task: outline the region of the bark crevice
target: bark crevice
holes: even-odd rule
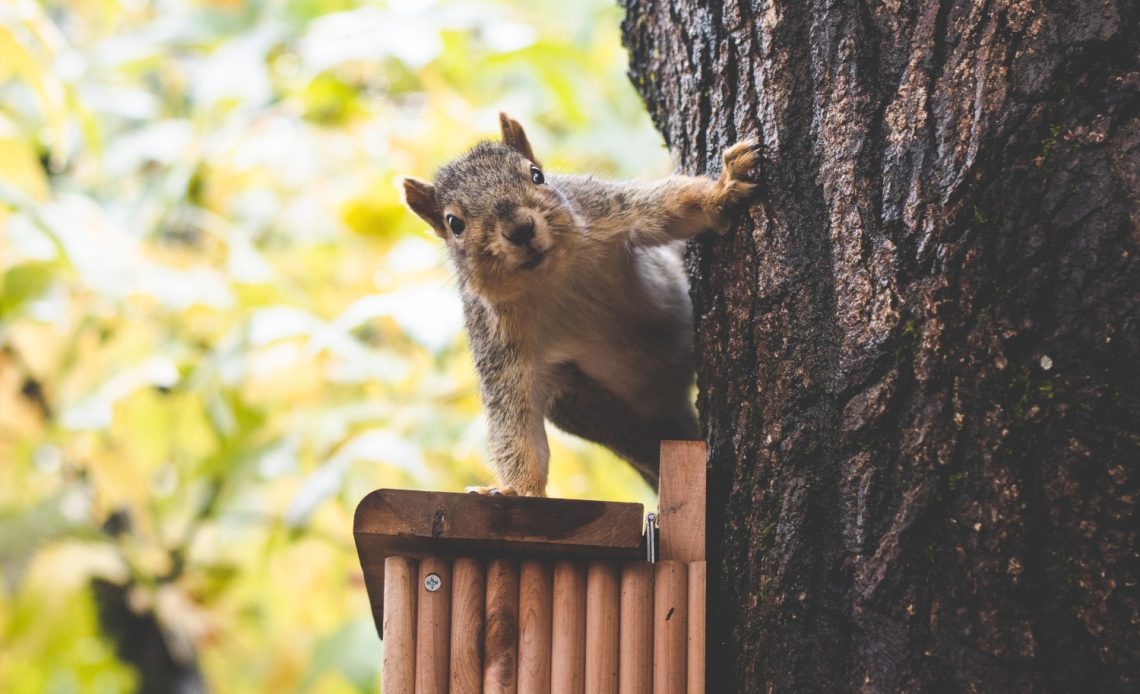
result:
[[[684,171],[715,171],[721,148],[753,132],[764,144],[763,196],[726,239],[701,239],[690,248],[701,415],[710,446],[710,632],[725,635],[709,652],[713,691],[910,691],[948,688],[987,691],[1127,691],[1140,680],[1135,503],[1140,452],[1140,84],[1140,10],[1135,2],[1037,3],[1020,0],[869,4],[625,0],[623,35],[631,56],[630,76]]]

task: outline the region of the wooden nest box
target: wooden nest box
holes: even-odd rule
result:
[[[705,692],[705,445],[701,442],[662,443],[658,517],[659,561],[648,562],[641,504],[393,490],[372,491],[356,508],[354,534],[376,625],[383,641],[382,694],[476,693],[563,694],[664,694]]]

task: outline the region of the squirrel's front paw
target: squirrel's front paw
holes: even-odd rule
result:
[[[761,162],[760,143],[756,138],[748,138],[733,145],[724,151],[722,158],[724,166],[720,182],[725,183],[730,181],[746,183],[756,186],[756,167]]]
[[[545,490],[533,490],[517,489],[511,486],[471,486],[465,488],[466,493],[494,496],[522,496],[545,497]]]
[[[513,487],[507,486],[500,487],[490,486],[471,486],[466,488],[466,493],[496,496],[500,495],[507,496],[514,496],[518,494]]]
[[[759,188],[757,181],[759,164],[761,160],[759,140],[753,138],[748,138],[729,147],[723,154],[723,170],[718,182],[719,193],[721,198],[720,205],[726,211],[736,208],[754,197]],[[727,230],[727,225],[722,229],[717,229],[721,233]]]

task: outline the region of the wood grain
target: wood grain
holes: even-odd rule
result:
[[[526,560],[521,563],[520,571],[519,630],[519,658],[518,679],[519,691],[528,694],[549,694],[551,684],[553,594],[553,567],[550,562],[541,560]]]
[[[651,690],[653,642],[654,565],[641,561],[629,561],[622,564],[620,588],[619,667],[619,694],[649,694]]]
[[[385,588],[388,610],[383,623],[382,692],[410,692],[414,690],[416,647],[416,611],[418,564],[416,560],[404,557],[389,557],[385,562],[385,571],[388,577]]]
[[[653,694],[684,694],[687,685],[686,676],[687,663],[686,652],[688,633],[687,564],[675,561],[663,561],[655,564],[654,619]]]
[[[414,557],[575,557],[633,559],[641,556],[643,509],[640,504],[524,497],[495,497],[483,495],[381,489],[368,494],[358,505],[354,521],[354,535],[377,630],[383,625],[384,559],[394,555]]]
[[[552,694],[585,694],[586,584],[586,568],[584,562],[564,560],[555,562],[554,569],[553,630],[552,639]]]
[[[515,559],[494,559],[487,562],[484,655],[485,667],[483,681],[483,689],[486,694],[517,694],[519,591],[519,565]]]
[[[705,560],[706,487],[706,443],[699,441],[663,441],[661,447],[661,470],[659,492],[660,559],[688,562]]]
[[[494,550],[508,553],[567,554],[587,554],[595,556],[634,557],[640,546],[643,513],[641,504],[577,500],[381,489],[370,493],[359,504],[354,521],[354,534],[385,536],[410,548],[435,555],[458,552],[472,557]]]
[[[452,592],[450,658],[450,670],[449,677],[451,694],[478,694],[482,692],[485,587],[485,569],[483,561],[472,559],[455,559],[452,566],[453,585]]]
[[[620,576],[617,564],[606,561],[590,561],[587,568],[586,647],[586,694],[617,694],[618,686],[619,624],[619,582]]]
[[[687,650],[687,694],[705,694],[706,637],[706,587],[707,565],[704,561],[688,563],[688,627]]]
[[[449,679],[450,612],[452,584],[451,563],[448,559],[426,558],[419,562],[417,609],[416,668],[415,694],[444,694],[448,691]],[[425,587],[425,581],[433,574],[439,579],[439,588],[432,592]]]

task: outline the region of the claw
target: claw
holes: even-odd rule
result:
[[[465,491],[470,494],[478,494],[490,496],[514,496],[518,494],[513,487],[476,486],[466,487]]]
[[[757,196],[760,189],[759,180],[760,176],[759,165],[762,160],[759,141],[755,138],[747,138],[726,149],[722,155],[723,169],[718,182],[718,198],[717,205],[723,213],[721,223],[713,225],[712,231],[720,236],[727,233],[731,224],[730,216],[748,202]]]
[[[724,175],[728,180],[752,181],[748,175],[761,160],[759,141],[755,138],[748,138],[731,146],[723,153]]]

